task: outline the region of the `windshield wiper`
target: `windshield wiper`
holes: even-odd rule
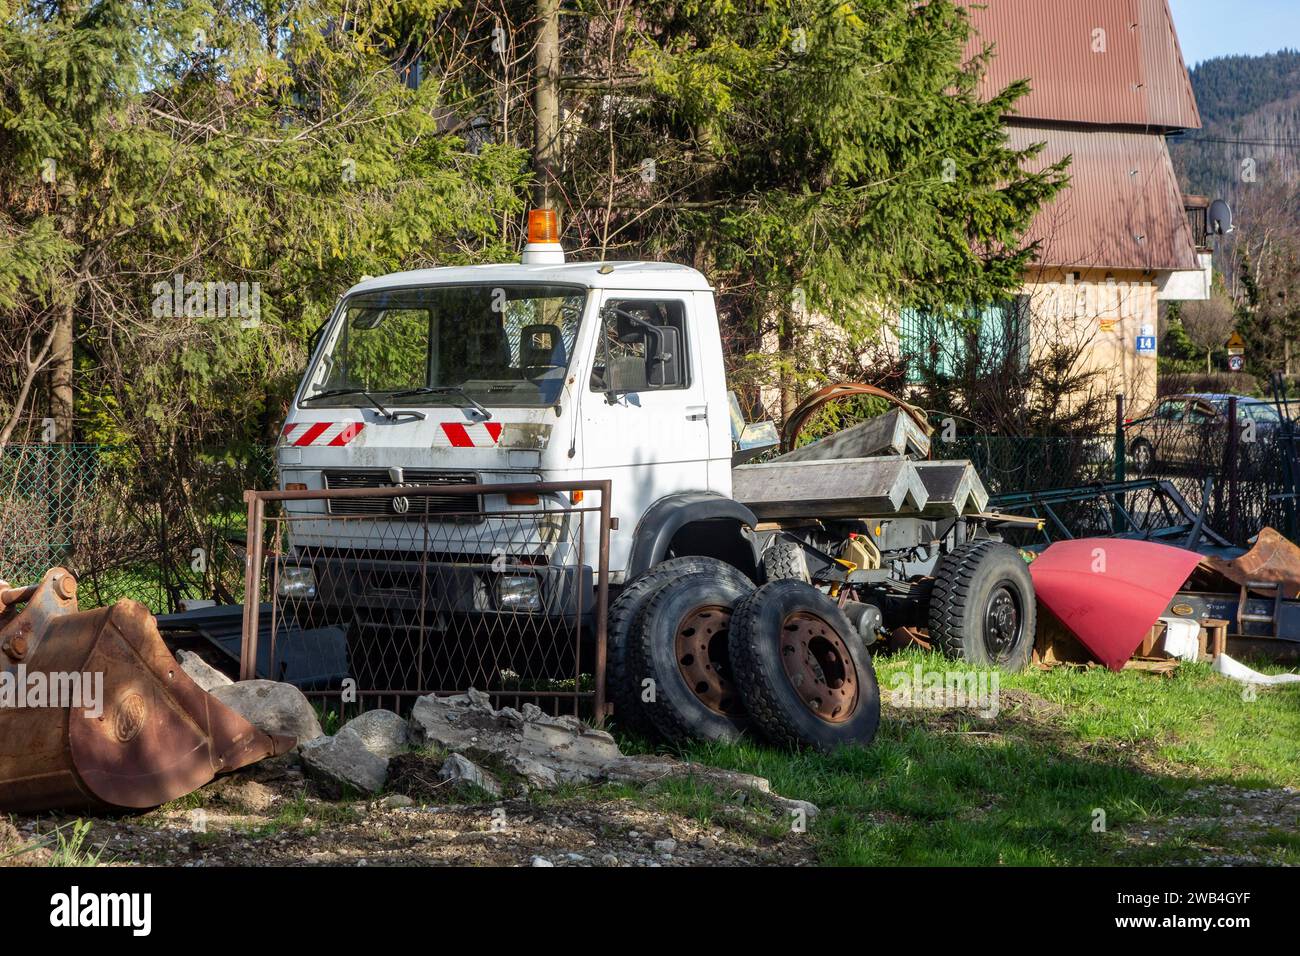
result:
[[[367,390],[359,388],[336,388],[326,390],[303,398],[300,402],[305,403],[332,397],[348,395],[361,395],[382,415],[390,420],[397,420],[397,415],[388,409],[370,394]]]
[[[491,419],[492,415],[488,408],[470,396],[463,387],[455,386],[430,387],[426,386],[392,393],[392,398],[400,398],[421,395],[435,395],[456,394],[463,398],[467,404],[471,406],[482,415],[485,421]]]

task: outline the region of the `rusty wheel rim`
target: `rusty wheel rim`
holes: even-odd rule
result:
[[[728,628],[732,609],[721,605],[702,605],[685,614],[679,623],[675,638],[675,650],[678,669],[688,689],[709,710],[722,716],[735,716],[741,713],[741,705],[732,683],[726,649]]]
[[[782,624],[781,645],[781,659],[786,674],[796,693],[813,714],[825,722],[835,724],[847,721],[857,711],[859,692],[853,660],[843,639],[834,627],[817,615],[799,610],[787,616]]]

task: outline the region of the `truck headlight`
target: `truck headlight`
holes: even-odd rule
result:
[[[511,610],[531,612],[541,611],[541,599],[537,578],[530,576],[502,576],[497,582],[497,593],[499,605],[502,610]]]
[[[314,599],[318,593],[313,569],[309,567],[284,567],[280,569],[277,590],[278,594],[281,598]]]

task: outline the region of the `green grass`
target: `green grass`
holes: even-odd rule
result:
[[[51,851],[42,864],[49,867],[94,867],[100,865],[105,846],[94,847],[87,842],[94,825],[88,820],[78,819],[54,828],[28,843],[0,856],[2,862],[42,848]]]
[[[1276,862],[1300,860],[1295,832],[1264,831],[1249,835],[1213,832],[1214,822],[1167,833],[1151,847],[1135,835],[1175,815],[1202,817],[1217,812],[1211,801],[1192,802],[1187,791],[1211,783],[1256,788],[1300,785],[1300,687],[1262,689],[1249,701],[1239,685],[1216,675],[1204,664],[1182,664],[1172,678],[1132,671],[1058,669],[999,676],[1003,711],[991,722],[971,713],[886,708],[875,744],[828,754],[783,752],[749,741],[731,745],[696,745],[682,755],[715,766],[766,776],[780,795],[816,802],[823,812],[808,829],[822,862],[835,865],[1059,865],[1174,862],[1196,856],[1199,846],[1230,847]],[[913,651],[876,660],[882,692],[889,693],[892,675],[920,663],[927,671],[959,669],[939,656]],[[676,796],[686,813],[717,813],[716,804],[686,791]],[[1104,812],[1104,830],[1095,825]]]
[[[362,813],[350,803],[329,802],[312,799],[303,794],[298,794],[294,799],[284,802],[278,809],[274,818],[264,824],[248,828],[246,832],[253,837],[269,836],[286,832],[293,832],[309,835],[317,835],[330,826],[340,826],[355,823],[361,819]]]

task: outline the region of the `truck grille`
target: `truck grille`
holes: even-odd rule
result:
[[[463,519],[476,520],[482,509],[480,497],[460,495],[429,495],[406,498],[407,510],[403,511],[393,504],[403,499],[361,497],[349,499],[327,499],[329,514],[342,515],[381,515],[421,521],[426,515],[455,515]],[[373,489],[395,487],[387,469],[335,469],[323,471],[324,487],[329,490],[365,488]],[[474,474],[444,472],[430,469],[405,468],[401,484],[413,486],[466,485],[476,484],[478,480]]]

